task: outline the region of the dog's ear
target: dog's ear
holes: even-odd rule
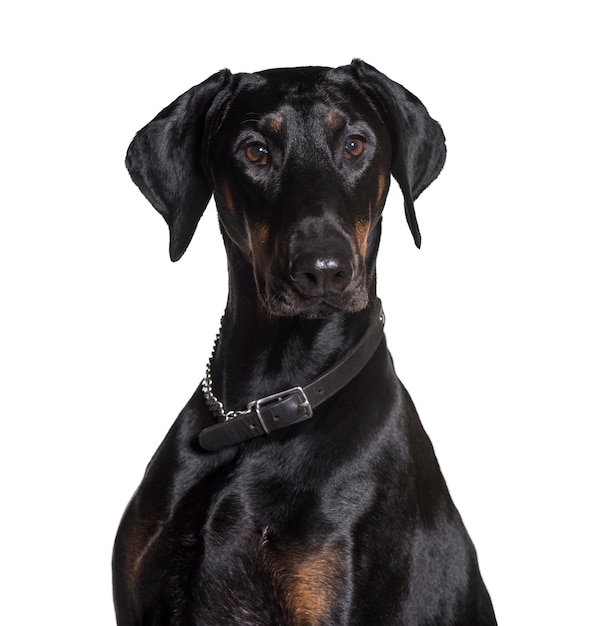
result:
[[[445,137],[439,124],[431,118],[423,104],[401,85],[393,81],[371,66],[360,60],[352,60],[352,67],[365,90],[372,95],[379,106],[389,131],[392,145],[392,156],[391,173],[398,182],[404,197],[406,217],[417,247],[421,246],[421,238],[414,207],[414,201],[419,195],[438,175],[443,167],[446,156]]]
[[[127,151],[126,166],[134,182],[149,201],[164,218],[170,229],[170,256],[173,261],[180,259],[193,237],[197,224],[211,197],[213,190],[213,183],[204,160],[208,137],[224,95],[228,90],[232,75],[228,70],[222,70],[186,92],[164,109],[148,124],[136,134]]]

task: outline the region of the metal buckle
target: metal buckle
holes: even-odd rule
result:
[[[298,386],[293,388],[262,398],[252,402],[247,406],[249,410],[255,410],[258,418],[266,434],[270,434],[261,415],[261,409],[276,404],[293,395],[298,395],[301,401],[298,406],[304,410],[304,414],[297,421],[308,419],[314,414],[309,401],[302,387]]]

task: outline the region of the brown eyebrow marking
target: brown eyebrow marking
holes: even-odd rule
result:
[[[327,121],[333,130],[339,130],[343,126],[344,120],[342,116],[336,111],[330,111],[327,116]]]
[[[273,114],[266,120],[265,124],[265,128],[272,133],[277,133],[281,130],[283,123],[283,118],[281,114]]]

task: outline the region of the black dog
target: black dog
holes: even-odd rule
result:
[[[136,135],[126,161],[133,180],[170,226],[170,258],[180,259],[213,192],[228,256],[229,296],[222,328],[203,384],[189,401],[149,465],[143,481],[123,516],[114,551],[114,594],[118,625],[294,626],[496,624],[493,609],[479,571],[475,551],[447,489],[434,454],[410,398],[396,376],[383,336],[383,315],[376,295],[375,264],[381,229],[381,216],[392,173],[403,191],[407,219],[417,246],[421,242],[412,202],[440,172],[445,159],[444,134],[418,99],[369,65],[358,61],[337,69],[314,67],[234,75],[224,70],[182,95]]]

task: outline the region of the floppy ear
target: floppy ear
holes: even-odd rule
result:
[[[423,104],[401,85],[391,80],[373,67],[356,58],[351,63],[362,85],[374,98],[380,108],[389,131],[392,145],[392,156],[391,173],[398,182],[404,197],[406,218],[417,247],[421,246],[421,238],[414,207],[414,201],[419,195],[438,175],[443,167],[446,156],[445,137],[439,124],[431,118]]]
[[[198,222],[212,196],[213,184],[204,160],[207,139],[217,110],[232,76],[228,70],[222,70],[186,92],[164,109],[148,124],[136,134],[127,151],[126,166],[134,182],[149,201],[166,220],[170,231],[170,258],[175,261],[182,257],[193,236]]]

